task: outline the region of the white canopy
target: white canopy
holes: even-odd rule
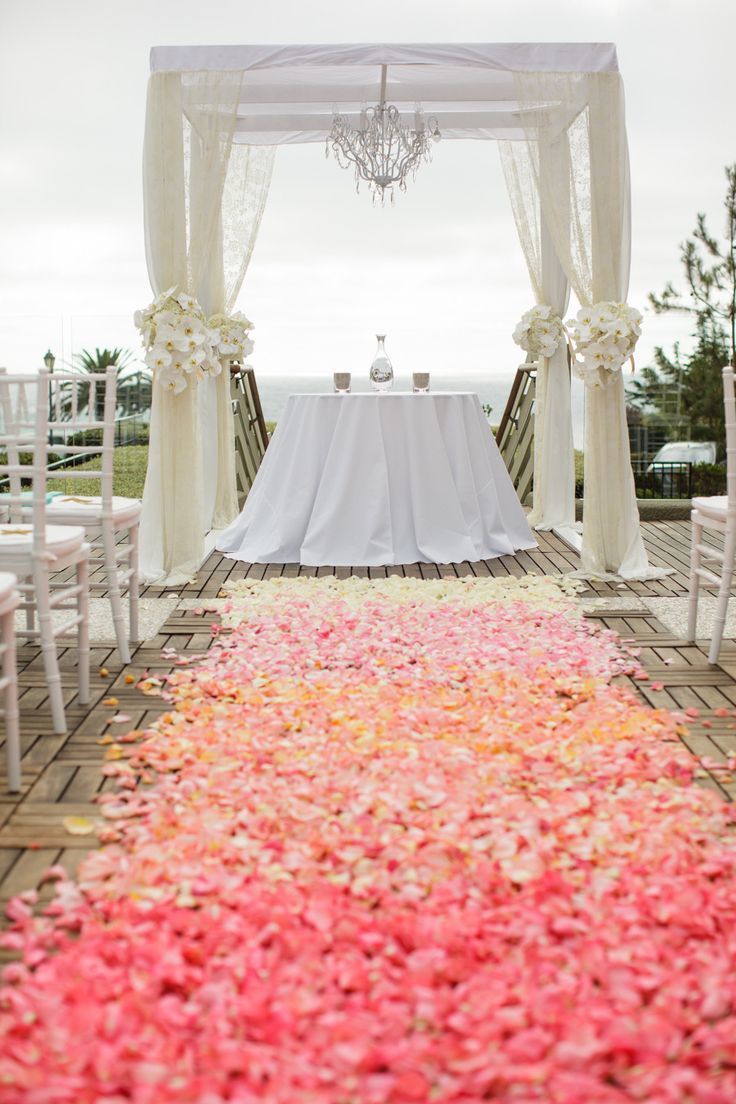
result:
[[[497,139],[535,299],[561,317],[571,289],[583,307],[627,298],[630,253],[629,170],[622,85],[613,44],[516,43],[247,46],[165,46],[152,49],[144,153],[144,199],[148,269],[155,293],[175,285],[195,296],[207,314],[231,310],[243,281],[267,198],[276,144],[325,141],[336,111],[357,117],[363,106],[377,103],[384,76],[387,100],[410,114],[419,104],[427,117],[436,116],[443,138]],[[142,526],[142,561],[146,578],[177,585],[197,571],[207,528],[227,525],[236,512],[232,423],[228,383],[224,373],[174,395],[155,386]],[[587,402],[583,566],[588,573],[641,578],[651,574],[641,537],[630,462],[622,376],[617,371],[600,391],[590,391]],[[574,479],[567,350],[560,346],[538,369],[533,524],[542,529],[574,522]]]
[[[517,72],[618,73],[616,50],[614,44],[560,43],[512,43],[508,44],[443,44],[246,46],[164,46],[151,49],[151,72],[189,74],[209,72],[244,74],[233,140],[250,144],[286,144],[324,141],[330,130],[335,110],[357,118],[362,107],[378,101],[383,70],[386,66],[386,99],[409,114],[419,102],[427,115],[436,116],[443,139],[521,139],[525,137],[514,79]],[[188,100],[201,108],[200,87],[196,81],[189,86]]]

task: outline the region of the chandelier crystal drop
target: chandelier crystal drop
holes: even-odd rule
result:
[[[367,183],[374,202],[379,195],[384,205],[387,192],[394,203],[394,186],[405,192],[408,176],[415,178],[418,167],[424,161],[431,160],[432,143],[441,140],[437,118],[426,118],[419,104],[415,106],[413,130],[404,123],[398,107],[387,103],[385,98],[386,66],[382,70],[380,102],[374,107],[362,109],[358,127],[352,126],[347,116],[338,112],[334,113],[332,129],[327,139],[325,154],[327,158],[331,149],[339,165],[344,168],[354,167],[356,188],[359,193],[361,180]]]

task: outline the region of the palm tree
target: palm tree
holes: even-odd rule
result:
[[[136,364],[134,354],[128,349],[116,347],[112,349],[96,348],[93,353],[85,349],[72,357],[71,370],[81,375],[104,372],[111,366],[118,368],[118,401],[124,415],[148,409],[151,403],[151,372],[147,367]],[[88,382],[80,381],[77,388],[77,403],[79,409],[85,409],[89,402],[90,386]],[[95,420],[102,420],[104,416],[104,387],[98,384],[95,390]],[[71,417],[71,394],[61,400],[63,418]]]
[[[81,374],[104,373],[110,366],[115,366],[118,371],[118,379],[122,378],[120,373],[134,360],[134,355],[131,350],[118,347],[111,349],[106,348],[100,349],[96,347],[93,354],[88,349],[83,349],[72,357],[73,369]],[[94,418],[98,421],[104,420],[104,386],[98,385],[95,389],[95,407]],[[77,392],[79,405],[82,409],[89,404],[90,392],[90,382],[83,383],[78,386]],[[69,404],[65,404],[65,409],[69,410]]]

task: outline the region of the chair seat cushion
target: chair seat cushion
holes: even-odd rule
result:
[[[33,491],[22,491],[18,496],[14,496],[10,493],[0,493],[0,504],[9,504],[15,497],[19,498],[22,504],[32,505],[34,501],[34,495]],[[45,502],[49,503],[62,492],[51,492],[45,494]]]
[[[46,513],[49,520],[55,523],[60,521],[77,523],[81,525],[88,524],[95,519],[100,517],[102,510],[102,500],[100,496],[74,495],[57,495],[46,508]],[[140,500],[115,495],[112,500],[113,519],[119,522],[133,520],[139,517],[142,507]]]
[[[692,499],[692,504],[693,508],[703,513],[713,516],[720,516],[725,517],[728,507],[728,497],[724,495],[722,496],[696,497]]]
[[[8,572],[0,572],[0,607],[9,597],[14,594],[18,581],[15,574]]]
[[[48,525],[45,531],[46,548],[53,556],[61,556],[73,551],[84,543],[85,531],[82,526]],[[0,524],[0,563],[5,552],[11,558],[31,552],[33,537],[33,529],[31,525]]]

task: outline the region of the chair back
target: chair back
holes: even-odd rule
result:
[[[114,437],[117,402],[117,368],[113,365],[100,372],[84,373],[56,371],[48,374],[49,384],[48,400],[49,408],[49,452],[59,455],[66,461],[62,471],[56,473],[65,480],[99,480],[103,514],[112,510]],[[74,467],[78,463],[88,461],[93,458],[100,460],[92,469]]]
[[[726,439],[727,483],[728,509],[736,514],[736,409],[735,386],[735,375],[733,366],[725,366],[722,373],[723,381]]]
[[[6,369],[0,368],[0,448],[5,452],[4,463],[0,463],[0,481],[7,479],[8,489],[2,496],[1,503],[7,509],[11,526],[27,529],[29,522],[23,518],[23,510],[32,505],[33,555],[43,555],[45,547],[47,477],[48,371],[42,370],[36,375],[8,373]],[[12,537],[11,529],[5,532]]]

